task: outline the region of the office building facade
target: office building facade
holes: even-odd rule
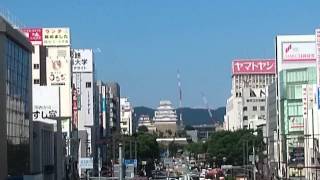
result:
[[[313,167],[318,164],[317,156],[318,152],[319,132],[319,121],[317,117],[317,108],[315,96],[317,91],[316,87],[317,79],[315,35],[288,35],[286,36],[276,36],[276,53],[278,77],[277,88],[278,127],[277,136],[279,160],[278,167],[278,175],[283,178],[290,178],[297,177],[308,179],[314,179],[316,175],[315,169],[303,167]]]
[[[129,102],[128,98],[121,98],[120,101],[120,120],[121,134],[128,135],[132,135],[135,131],[135,125],[133,120],[134,110],[132,106],[130,100]]]
[[[259,126],[265,124],[266,118],[266,87],[274,82],[275,80],[276,67],[275,60],[271,59],[245,59],[241,60],[234,60],[232,64],[232,80],[231,97],[227,101],[226,110],[226,114],[224,118],[224,129],[232,131],[239,129],[255,129]]]
[[[1,17],[0,18],[0,94],[0,98],[3,105],[0,108],[0,147],[0,179],[5,179],[9,176],[21,176],[25,174],[29,174],[32,168],[32,135],[30,135],[32,131],[32,96],[31,73],[31,55],[33,51],[33,47],[24,36],[21,32],[13,28],[11,24]]]

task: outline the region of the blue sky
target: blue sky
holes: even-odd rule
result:
[[[167,99],[178,105],[178,95],[176,73],[179,68],[181,75],[183,98],[183,105],[190,107],[204,107],[201,95],[202,91],[206,95],[211,108],[224,106],[230,94],[231,82],[231,61],[236,58],[274,58],[274,37],[278,34],[313,34],[320,21],[320,1],[299,1],[279,0],[260,1],[246,0],[238,1],[220,0],[125,0],[64,0],[46,1],[34,0],[30,1],[16,0],[1,0],[0,7],[9,11],[28,27],[46,27],[67,26],[71,28],[73,48],[100,48],[102,52],[95,55],[97,74],[98,79],[106,81],[116,81],[120,83],[122,95],[130,98],[134,105],[142,105],[156,107],[161,99]]]

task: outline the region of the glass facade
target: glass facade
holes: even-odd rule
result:
[[[281,106],[283,110],[281,113],[281,119],[284,125],[282,131],[286,134],[294,133],[298,135],[299,134],[303,134],[304,128],[303,113],[302,90],[302,86],[308,84],[316,84],[316,67],[311,67],[307,68],[304,68],[288,70],[281,71],[280,76],[280,84],[281,90],[280,88]]]
[[[31,97],[29,96],[30,84],[29,74],[31,70],[29,67],[29,63],[31,63],[31,53],[24,49],[14,41],[7,37],[6,44],[5,56],[6,60],[7,69],[6,76],[6,101],[7,139],[8,175],[20,175],[25,174],[29,172],[30,162],[30,152],[29,125],[31,116],[30,113],[30,105]]]

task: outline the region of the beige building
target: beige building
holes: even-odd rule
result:
[[[174,108],[173,109],[172,104],[171,102],[167,100],[162,100],[164,101],[160,101],[160,105],[159,106],[155,112],[154,120],[154,124],[156,128],[158,133],[162,132],[164,135],[173,136],[174,136],[177,130],[177,121],[178,121],[176,112]]]

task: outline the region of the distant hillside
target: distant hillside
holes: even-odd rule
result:
[[[210,119],[207,109],[203,109],[199,108],[195,109],[191,108],[180,108],[182,109],[177,109],[177,113],[180,114],[181,110],[182,112],[183,120],[185,125],[191,125],[208,124],[212,124],[212,122]],[[135,114],[135,120],[137,121],[141,114],[142,115],[149,115],[150,118],[153,118],[154,114],[154,109],[146,107],[136,107],[134,108]],[[224,117],[225,113],[225,107],[221,107],[215,110],[211,110],[211,112],[213,116],[213,120],[216,122],[223,122]]]

